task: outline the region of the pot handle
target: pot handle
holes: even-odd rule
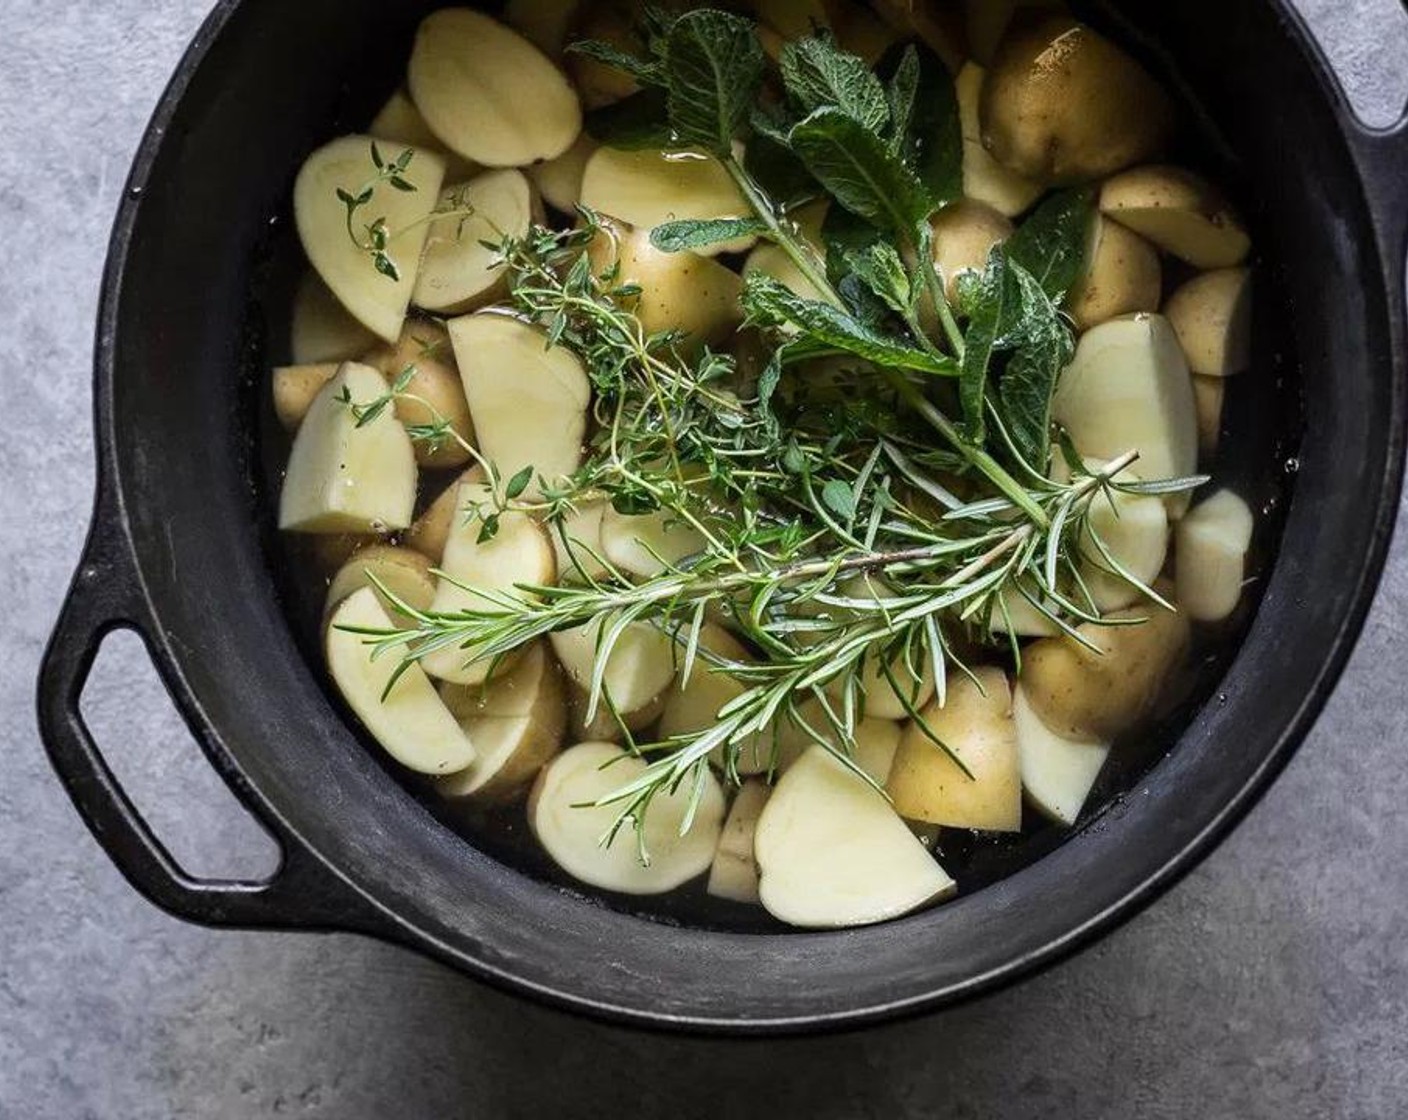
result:
[[[206,925],[257,928],[344,930],[389,935],[390,920],[254,803],[251,794],[230,784],[242,804],[268,828],[281,847],[280,864],[268,879],[261,881],[198,879],[186,873],[155,834],[113,774],[83,718],[79,702],[102,640],[116,629],[130,629],[141,637],[152,654],[152,618],[119,518],[105,515],[101,497],[84,555],[41,663],[38,686],[38,724],[50,761],[86,825],[128,882],[154,904],[182,919]],[[205,750],[218,767],[224,750],[204,735]],[[163,673],[162,657],[152,658]]]

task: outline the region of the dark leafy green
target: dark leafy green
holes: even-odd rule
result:
[[[664,79],[667,92],[669,116],[679,146],[696,146],[718,157],[731,157],[733,140],[743,131],[761,88],[765,71],[765,57],[751,21],[730,14],[705,9],[688,12],[673,23],[664,42]]]
[[[898,252],[888,242],[877,242],[862,250],[847,252],[846,261],[852,274],[857,277],[892,311],[904,317],[912,308],[914,296],[908,271]]]
[[[789,138],[792,149],[820,183],[847,209],[887,231],[905,236],[935,210],[935,202],[912,170],[888,147],[882,138],[839,109],[832,107],[818,109],[793,128]]]
[[[872,131],[883,132],[890,124],[890,110],[884,86],[861,58],[841,50],[827,34],[787,43],[781,53],[780,70],[789,99],[799,116],[805,116],[822,107],[834,107]]]
[[[1094,192],[1087,188],[1058,191],[1048,196],[1005,244],[1008,257],[1019,264],[1035,278],[1050,299],[1059,303],[1084,272],[1090,247],[1092,228],[1097,214]]]
[[[914,171],[926,190],[934,208],[962,197],[962,134],[954,84],[947,69],[937,55],[926,48],[912,46],[907,48],[890,83],[891,111],[896,122],[893,144],[896,151]]]
[[[618,102],[589,111],[585,116],[585,128],[589,135],[601,143],[614,148],[629,150],[669,148],[672,143],[672,132],[669,121],[666,92],[659,88],[646,88]]]
[[[665,252],[680,252],[737,240],[766,232],[766,226],[758,219],[745,219],[681,220],[662,224],[651,231],[650,239],[655,248]]]

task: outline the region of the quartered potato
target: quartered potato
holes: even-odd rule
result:
[[[1245,268],[1229,268],[1204,273],[1183,284],[1169,298],[1164,312],[1178,337],[1193,373],[1200,376],[1227,377],[1244,371],[1251,362],[1251,272]]]
[[[481,484],[486,480],[482,469],[476,466],[465,472],[447,486],[414,522],[406,534],[404,544],[427,557],[432,563],[438,565],[443,557],[450,534],[456,523],[464,517],[464,511],[461,505],[461,485],[468,483]]]
[[[755,904],[759,902],[759,873],[754,851],[754,841],[758,822],[772,790],[763,781],[751,780],[742,785],[734,799],[722,829],[710,871],[707,890],[710,895],[735,902]]]
[[[399,764],[421,774],[442,775],[462,771],[476,760],[475,747],[440,698],[433,685],[417,664],[404,671],[388,693],[388,687],[401,662],[393,655],[373,657],[373,648],[359,631],[393,631],[397,628],[371,588],[362,588],[336,609],[326,630],[326,653],[329,670],[342,696],[374,738]]]
[[[475,437],[472,419],[447,335],[438,325],[420,319],[408,322],[396,347],[383,347],[367,356],[366,361],[378,369],[394,384],[406,376],[402,393],[395,402],[395,415],[409,430],[418,426],[434,426],[447,421],[451,431],[438,440],[416,439],[416,458],[423,467],[436,470],[461,467],[470,461]]]
[[[566,152],[556,158],[538,163],[526,169],[526,173],[548,205],[565,215],[574,215],[581,200],[583,179],[587,163],[599,147],[598,143],[584,132]]]
[[[494,465],[503,481],[511,480],[521,469],[532,466],[536,478],[555,480],[570,475],[580,465],[591,391],[581,360],[564,346],[549,346],[545,332],[508,315],[486,312],[451,320],[449,330],[481,453]]]
[[[315,364],[277,367],[272,372],[272,396],[276,416],[285,431],[296,432],[320,391],[340,372],[342,361]]]
[[[706,539],[692,526],[665,510],[643,515],[622,515],[609,505],[602,513],[600,535],[602,551],[606,560],[620,571],[645,579],[654,577],[705,549]]]
[[[753,846],[760,874],[759,895],[763,906],[776,918],[802,928],[841,928],[871,924],[897,917],[944,898],[955,890],[954,882],[900,818],[884,796],[818,745],[807,750],[778,782],[759,819]]]
[[[437,781],[437,793],[449,799],[465,798],[494,803],[505,801],[521,793],[562,746],[567,724],[565,688],[557,665],[545,642],[538,641],[528,648],[514,666],[497,673],[480,686],[441,685],[441,697],[476,747],[478,757],[470,768]]]
[[[524,239],[534,222],[536,205],[532,185],[520,170],[509,169],[484,172],[470,181],[451,185],[443,191],[440,205],[447,215],[431,225],[412,300],[417,307],[440,314],[457,314],[471,310],[505,295],[507,263],[495,248],[504,238]]]
[[[1176,335],[1163,316],[1141,314],[1111,320],[1082,335],[1071,365],[1063,372],[1053,402],[1053,418],[1066,428],[1081,456],[1110,462],[1132,450],[1140,452],[1135,469],[1142,478],[1151,481],[1192,476],[1196,472],[1198,439],[1197,418],[1190,374]]]
[[[1006,241],[1014,231],[1012,223],[997,210],[983,203],[964,199],[946,206],[931,221],[934,239],[934,262],[945,284],[945,293],[950,302],[957,301],[959,277],[966,272],[983,272],[992,249]]]
[[[1176,542],[1177,569],[1176,574],[1177,602],[1190,618],[1203,622],[1219,622],[1232,615],[1240,601],[1246,574],[1246,559],[1254,531],[1254,517],[1246,502],[1230,490],[1221,490],[1194,507],[1178,526]]]
[[[409,621],[397,604],[402,603],[416,611],[428,611],[432,605],[437,591],[429,559],[414,550],[392,545],[373,545],[360,550],[339,570],[329,585],[326,611],[329,615],[341,604],[363,588],[374,587],[383,610],[402,626]]]
[[[1020,682],[1013,691],[1013,720],[1016,734],[1022,786],[1027,799],[1044,817],[1068,826],[1075,824],[1094,784],[1110,753],[1110,743],[1101,741],[1079,741],[1059,736],[1048,728],[1030,704]]]
[[[981,97],[987,71],[970,61],[963,65],[956,79],[955,89],[959,108],[962,137],[962,166],[963,189],[965,197],[986,205],[1009,218],[1023,213],[1031,207],[1046,189],[1041,182],[1021,175],[997,162],[984,145],[980,114]]]
[[[979,668],[974,678],[964,677],[952,681],[943,704],[935,702],[924,710],[920,720],[906,728],[886,786],[897,812],[905,818],[938,825],[988,831],[1019,831],[1021,826],[1021,786],[1011,692],[1005,674],[997,668]],[[944,747],[960,760],[970,773],[966,775]]]
[[[560,520],[546,524],[555,551],[560,583],[581,582],[597,579],[607,574],[608,570],[603,563],[602,522],[609,504],[604,501],[591,501],[568,511]]]
[[[350,362],[318,393],[293,442],[281,498],[279,527],[286,531],[332,534],[383,533],[409,527],[414,511],[417,481],[415,453],[408,434],[389,409],[369,423],[359,424],[344,396],[354,405],[368,405],[384,396],[390,388],[380,373],[370,367]]]
[[[1185,169],[1160,164],[1134,168],[1108,180],[1101,190],[1100,204],[1102,212],[1138,233],[1163,250],[1199,269],[1223,269],[1241,264],[1250,253],[1251,241],[1239,220],[1219,191],[1204,179]]]
[[[1116,317],[1138,312],[1158,312],[1162,296],[1162,266],[1157,252],[1151,244],[1124,226],[1102,215],[1093,224],[1091,249],[1085,274],[1069,292],[1065,304],[1078,330],[1084,331]]]
[[[427,219],[435,207],[443,182],[444,162],[435,154],[417,149],[402,177],[416,189],[410,192],[379,186],[362,225],[383,218],[390,237],[386,251],[400,275],[394,280],[373,268],[370,254],[349,236],[346,207],[337,194],[339,190],[355,194],[376,174],[370,150],[375,141],[367,136],[349,136],[335,141],[309,156],[299,174],[294,188],[294,208],[299,237],[310,262],[342,307],[374,334],[391,343],[398,339],[410,302],[427,233]]]
[[[1080,542],[1084,557],[1081,566],[1082,578],[1098,610],[1103,613],[1130,607],[1143,597],[1139,590],[1116,572],[1123,569],[1146,587],[1152,586],[1162,569],[1167,555],[1170,532],[1168,510],[1160,497],[1110,490],[1097,495],[1092,501],[1085,531]],[[1127,470],[1114,477],[1117,483],[1131,484],[1141,481],[1136,473]],[[1093,472],[1104,470],[1106,464],[1087,460],[1085,465]]]
[[[1148,159],[1162,149],[1171,125],[1173,108],[1161,87],[1131,56],[1089,27],[1063,15],[1021,17],[1002,40],[986,76],[981,98],[981,127],[984,144],[999,163],[1022,176],[1048,183],[1091,182]]]
[[[675,642],[671,636],[652,626],[638,622],[627,624],[613,645],[601,677],[603,697],[600,710],[607,711],[612,707],[631,724],[629,717],[654,707],[653,719],[658,718],[664,695],[674,682],[676,674]],[[569,680],[582,694],[590,693],[598,660],[599,643],[613,632],[614,621],[604,625],[600,622],[554,633],[548,639]]]
[[[358,358],[376,344],[377,336],[348,312],[313,270],[304,276],[295,294],[290,326],[290,352],[293,366],[306,366],[324,363],[337,363]]]
[[[582,128],[582,106],[566,75],[538,48],[516,31],[477,11],[450,7],[430,14],[418,30],[409,66],[408,82],[411,96],[432,132],[454,153],[487,167],[519,167],[564,154],[576,140]]]
[[[543,586],[552,583],[556,575],[553,551],[544,531],[530,515],[509,510],[500,515],[498,532],[490,539],[482,540],[484,525],[480,517],[466,516],[453,523],[439,568],[441,575],[432,609],[435,614],[494,607],[494,595],[523,595],[519,585]],[[494,667],[492,658],[478,655],[474,649],[458,645],[438,650],[421,659],[426,671],[438,679],[461,685],[481,685]],[[486,484],[470,483],[461,485],[458,500],[461,509],[472,512],[478,508],[492,505],[493,492]]]
[[[611,287],[639,286],[639,294],[629,299],[628,305],[648,334],[679,330],[701,344],[717,344],[735,330],[743,318],[738,301],[742,285],[739,275],[708,257],[690,251],[664,252],[651,243],[648,229],[631,229],[611,221],[605,222],[590,249],[591,265],[598,276],[614,272]]]
[[[1106,616],[1115,625],[1084,623],[1076,629],[1094,650],[1064,636],[1042,640],[1030,646],[1023,656],[1022,686],[1033,709],[1048,729],[1060,737],[1083,742],[1110,742],[1150,715],[1167,676],[1182,660],[1190,639],[1189,617],[1147,602]]]
[[[655,150],[623,150],[602,146],[587,162],[582,181],[581,204],[647,232],[659,225],[680,218],[708,219],[749,217],[752,211],[723,165],[711,157],[689,152],[666,152]],[[705,254],[746,250],[755,239],[747,238],[705,248]]]
[[[529,800],[528,817],[532,831],[552,859],[577,880],[606,890],[638,896],[667,892],[707,872],[713,861],[727,806],[718,782],[706,772],[699,775],[702,788],[694,806],[692,827],[681,836],[681,826],[694,798],[691,782],[654,799],[644,821],[642,838],[651,858],[647,865],[639,857],[636,834],[627,825],[608,847],[600,842],[622,811],[619,805],[593,806],[639,776],[647,763],[612,744],[586,742],[571,748],[550,762],[540,775]]]
[[[776,771],[785,772],[813,746],[821,746],[835,752],[845,753],[854,765],[877,785],[883,787],[891,771],[902,734],[902,727],[897,721],[870,716],[856,719],[851,729],[849,744],[836,724],[844,718],[841,707],[833,698],[827,706],[814,697],[799,704],[794,715],[781,721],[776,731],[777,754]],[[762,749],[770,752],[772,748],[771,736],[763,736],[761,740]]]
[[[1195,375],[1192,379],[1198,428],[1199,455],[1205,459],[1213,455],[1219,446],[1221,433],[1226,384],[1224,377]]]
[[[701,733],[717,723],[722,709],[746,692],[746,686],[724,671],[706,655],[711,653],[720,660],[740,664],[750,664],[756,659],[742,644],[723,628],[708,622],[701,629],[698,645],[702,652],[697,656],[687,679],[681,677],[679,686],[667,692],[658,735],[662,740]],[[751,736],[741,745],[736,768],[741,775],[765,774],[771,766],[773,750],[773,734],[763,732]],[[715,763],[722,764],[721,752],[714,757]]]

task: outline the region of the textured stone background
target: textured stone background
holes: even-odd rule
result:
[[[356,938],[210,933],[169,920],[130,892],[83,829],[48,771],[34,732],[31,695],[34,668],[82,540],[91,494],[88,357],[100,270],[113,208],[145,119],[206,6],[203,0],[0,0],[0,416],[0,588],[9,607],[0,664],[0,1116],[17,1120],[212,1120],[285,1115],[317,1120],[631,1114],[987,1117],[1398,1117],[1408,1106],[1408,819],[1401,811],[1408,661],[1402,653],[1408,607],[1408,541],[1401,540],[1360,651],[1317,731],[1264,804],[1220,851],[1152,910],[1079,958],[1018,988],[940,1017],[843,1039],[746,1045],[646,1038],[561,1017],[483,989],[413,955]],[[121,774],[194,872],[251,872],[269,866],[272,849],[212,779],[169,709],[135,640],[116,638],[108,646],[86,705]],[[1394,121],[1408,91],[1408,22],[1392,0],[1303,0],[1364,115],[1376,124]]]

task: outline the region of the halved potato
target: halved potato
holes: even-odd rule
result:
[[[622,515],[608,504],[601,517],[600,540],[605,559],[620,571],[646,579],[659,575],[669,567],[700,553],[707,546],[704,537],[692,526],[666,511],[643,515]]]
[[[527,648],[513,667],[488,679],[482,686],[472,688],[443,683],[440,696],[475,745],[479,756],[470,768],[437,781],[437,793],[449,799],[471,798],[489,802],[505,801],[522,791],[562,746],[567,724],[565,690],[558,667],[545,642],[539,641]]]
[[[369,423],[359,424],[344,396],[354,405],[367,405],[385,395],[390,388],[380,373],[371,367],[348,361],[316,397],[294,439],[281,496],[280,528],[286,531],[333,534],[354,533],[378,534],[407,528],[413,516],[417,482],[415,454],[408,434],[389,409]]]
[[[296,432],[320,392],[337,374],[341,367],[340,361],[316,364],[275,367],[272,376],[272,396],[276,415],[282,427],[289,432]]]
[[[1063,372],[1053,401],[1053,418],[1067,429],[1079,453],[1086,458],[1111,461],[1134,449],[1140,454],[1135,468],[1140,476],[1150,481],[1191,476],[1197,466],[1197,416],[1189,372],[1176,336],[1163,316],[1140,314],[1107,321],[1082,335],[1071,365]]]
[[[1084,331],[1118,316],[1139,312],[1158,312],[1162,296],[1162,268],[1157,251],[1147,241],[1113,220],[1100,216],[1093,224],[1093,244],[1086,273],[1068,293],[1066,305],[1078,329]]]
[[[1029,802],[1046,817],[1066,826],[1074,825],[1110,752],[1110,743],[1101,741],[1085,742],[1061,737],[1047,728],[1030,704],[1019,681],[1013,696],[1013,717],[1016,734],[1022,785]]]
[[[443,490],[415,521],[407,532],[404,544],[427,557],[433,564],[438,565],[443,557],[452,528],[464,514],[460,504],[460,486],[466,483],[484,483],[484,472],[476,466],[465,472]]]
[[[932,704],[922,712],[923,727],[914,723],[905,730],[886,786],[897,812],[905,818],[943,826],[989,831],[1019,831],[1021,826],[1021,785],[1011,693],[1006,676],[1000,669],[986,667],[975,670],[976,681],[964,675],[951,684],[944,705]],[[970,778],[930,736],[936,737],[972,772]]]
[[[1246,573],[1246,557],[1251,545],[1255,525],[1253,515],[1246,502],[1234,493],[1224,488],[1193,508],[1178,526],[1176,550],[1177,562],[1176,583],[1178,604],[1194,621],[1219,622],[1231,615],[1240,601]]]
[[[1091,650],[1067,637],[1045,639],[1030,646],[1023,655],[1022,685],[1034,711],[1051,731],[1063,738],[1087,742],[1112,741],[1151,714],[1166,679],[1181,660],[1190,640],[1189,618],[1148,602],[1109,615],[1106,620],[1124,625],[1082,624],[1077,630],[1096,650]],[[1172,590],[1160,587],[1161,595]]]
[[[701,653],[695,660],[689,678],[667,693],[658,734],[660,739],[699,734],[716,724],[722,709],[743,694],[747,688]],[[707,623],[700,630],[699,647],[725,661],[746,664],[756,660],[743,645],[726,630],[714,623]],[[773,735],[765,731],[753,735],[739,745],[737,772],[745,776],[766,773],[771,764]],[[711,757],[715,764],[722,766],[724,753],[720,749]]]
[[[586,165],[599,146],[593,138],[584,132],[567,152],[553,159],[536,164],[525,170],[544,200],[555,209],[563,214],[575,216],[577,207],[581,199],[582,184]]]
[[[398,600],[415,610],[428,611],[436,595],[436,582],[431,573],[431,562],[418,552],[402,547],[387,545],[373,545],[357,552],[335,575],[329,587],[326,611],[329,615],[343,602],[361,589],[379,584]],[[395,604],[378,590],[378,599],[384,611],[400,625],[405,625],[407,621]]]
[[[560,56],[567,44],[571,26],[582,4],[581,0],[508,0],[504,10],[503,19],[547,55],[554,58]]]
[[[1164,310],[1182,345],[1191,370],[1197,375],[1223,377],[1243,372],[1251,362],[1251,270],[1244,268],[1228,268],[1204,273],[1185,283],[1170,296]]]
[[[707,890],[711,896],[742,903],[757,903],[759,899],[759,874],[754,852],[754,842],[758,821],[771,792],[767,784],[757,779],[743,783],[735,797],[722,829],[710,871]]]
[[[983,141],[998,162],[1025,177],[1051,183],[1091,182],[1150,158],[1163,147],[1173,119],[1172,106],[1159,84],[1127,53],[1091,28],[1063,15],[1033,15],[1015,22],[996,51],[983,86],[980,115]]]
[[[1167,507],[1159,497],[1113,491],[1095,495],[1081,539],[1081,576],[1099,612],[1105,613],[1131,606],[1144,597],[1133,585],[1118,575],[1101,553],[1101,544],[1114,561],[1147,587],[1152,585],[1163,568],[1168,549],[1170,527]],[[1136,473],[1126,470],[1116,476],[1115,481],[1128,484],[1140,481]],[[1086,465],[1093,471],[1103,470],[1107,464],[1087,460]]]
[[[366,361],[384,374],[393,384],[409,371],[413,371],[395,405],[396,416],[408,429],[448,421],[455,436],[447,435],[438,442],[415,440],[417,461],[428,469],[445,469],[463,466],[473,458],[465,444],[473,445],[475,434],[461,379],[443,329],[424,320],[409,320],[396,347],[383,347],[367,356]]]
[[[729,338],[742,319],[739,301],[742,283],[738,274],[706,256],[689,251],[663,252],[652,245],[648,230],[637,230],[609,221],[604,223],[588,252],[596,275],[605,275],[614,268],[612,286],[637,285],[640,293],[626,301],[646,332],[681,331],[700,344],[717,344]]]
[[[346,207],[337,194],[339,189],[356,195],[377,174],[370,152],[375,141],[366,136],[349,136],[335,141],[313,153],[303,164],[294,188],[295,219],[302,245],[318,275],[345,309],[374,334],[392,343],[399,337],[413,291],[428,227],[427,219],[435,207],[443,182],[444,162],[435,154],[417,149],[402,178],[417,189],[409,193],[384,184],[377,187],[372,201],[354,221],[354,231],[383,218],[390,236],[386,252],[400,272],[397,280],[378,272],[369,253],[348,234]]]
[[[1214,454],[1220,442],[1226,383],[1223,377],[1194,375],[1192,380],[1197,418],[1200,457],[1207,458]]]
[[[844,752],[843,737],[819,699],[811,698],[797,705],[795,717],[781,719],[776,731],[777,756],[776,771],[785,772],[814,745]],[[851,731],[850,759],[879,786],[883,787],[891,771],[902,733],[901,724],[893,720],[868,716],[856,720]],[[772,739],[768,736],[759,746],[765,761],[772,750]],[[839,720],[842,716],[840,706],[833,700],[828,708]]]
[[[951,303],[957,299],[959,277],[966,272],[981,272],[985,269],[991,250],[1012,235],[1014,228],[1011,222],[995,209],[983,203],[965,199],[944,207],[931,221],[934,238],[933,260],[944,282],[947,297]]]
[[[368,127],[368,135],[387,142],[387,155],[394,159],[400,152],[392,145],[410,146],[434,152],[444,160],[446,182],[462,182],[471,178],[482,170],[474,162],[450,152],[433,132],[406,91],[396,90]]]
[[[1185,169],[1163,165],[1150,165],[1134,168],[1108,180],[1101,189],[1100,210],[1140,234],[1161,249],[1199,269],[1223,269],[1241,264],[1250,252],[1251,240],[1227,202],[1209,182]]]
[[[532,466],[536,477],[556,481],[573,473],[580,463],[592,390],[579,357],[563,346],[549,346],[545,332],[511,316],[491,311],[452,320],[449,329],[481,452],[494,465],[505,482],[525,467]],[[537,493],[536,480],[529,493]]]
[[[782,776],[762,812],[755,831],[754,850],[760,874],[759,893],[763,906],[777,919],[803,928],[841,928],[875,923],[903,915],[952,894],[956,885],[878,792],[819,746],[811,748]]]
[[[359,357],[376,344],[377,336],[354,317],[345,309],[315,271],[309,271],[300,282],[294,297],[290,330],[290,353],[293,366],[304,366],[326,363],[338,363]]]
[[[680,218],[705,219],[750,217],[752,211],[735,183],[717,159],[696,153],[649,150],[624,150],[602,146],[588,160],[582,180],[581,204],[648,233],[658,225]],[[705,248],[704,255],[747,250],[755,238],[743,238]]]
[[[573,746],[549,763],[540,774],[528,803],[529,826],[547,853],[560,867],[579,881],[606,890],[637,895],[665,893],[706,872],[712,863],[725,813],[725,799],[717,781],[705,771],[691,827],[681,835],[681,828],[691,807],[693,782],[654,798],[643,820],[643,839],[650,863],[640,861],[636,836],[627,825],[609,847],[601,842],[620,814],[620,805],[594,806],[640,775],[647,763],[612,744],[589,742]]]
[[[619,714],[628,717],[658,704],[675,679],[676,671],[675,643],[671,636],[646,623],[629,623],[613,646],[602,677],[603,711],[607,695]],[[585,693],[590,693],[598,657],[598,646],[604,631],[609,634],[614,621],[604,627],[601,619],[590,624],[550,635],[550,642],[570,681]]]
[[[1028,210],[1044,191],[1044,184],[1018,174],[994,160],[983,143],[980,116],[981,95],[986,73],[982,67],[970,62],[963,65],[956,79],[956,89],[963,141],[963,192],[966,197],[989,206],[1007,217],[1014,217]]]
[[[404,672],[387,695],[387,687],[401,664],[396,656],[375,657],[366,637],[348,630],[392,631],[397,629],[371,588],[362,588],[341,604],[333,615],[326,632],[326,654],[329,671],[342,696],[375,739],[398,763],[421,774],[442,775],[462,770],[474,763],[477,751],[419,666],[413,665]]]
[[[463,610],[492,608],[492,593],[514,593],[518,585],[549,585],[556,575],[552,548],[543,530],[529,514],[507,510],[500,516],[498,533],[486,542],[480,540],[484,522],[478,517],[464,517],[453,523],[440,566],[441,575],[432,609],[434,613],[452,613]],[[463,685],[483,684],[493,666],[493,659],[478,656],[473,648],[451,647],[432,652],[421,660],[427,672],[440,679]],[[483,483],[467,483],[460,486],[458,501],[461,509],[470,511],[493,503],[492,489]]]
[[[576,581],[581,582],[607,575],[608,571],[598,558],[603,556],[602,523],[608,505],[607,501],[593,501],[581,505],[569,511],[557,522],[549,522],[546,526],[554,547],[560,582]]]
[[[493,301],[507,290],[507,263],[497,250],[488,248],[486,243],[498,245],[505,237],[524,239],[535,219],[533,187],[523,173],[512,168],[484,172],[474,179],[447,187],[441,195],[441,208],[447,215],[432,223],[412,299],[415,306],[441,314],[459,314]]]
[[[487,167],[518,167],[559,156],[574,144],[582,128],[582,110],[578,96],[564,73],[541,50],[517,32],[478,11],[450,7],[433,13],[419,27],[409,65],[408,84],[414,102],[434,134],[453,152]]]
[[[569,728],[573,741],[596,741],[623,744],[629,735],[633,737],[656,723],[664,709],[666,698],[663,694],[636,711],[612,713],[603,702],[592,713],[590,694],[570,681],[568,687]]]

